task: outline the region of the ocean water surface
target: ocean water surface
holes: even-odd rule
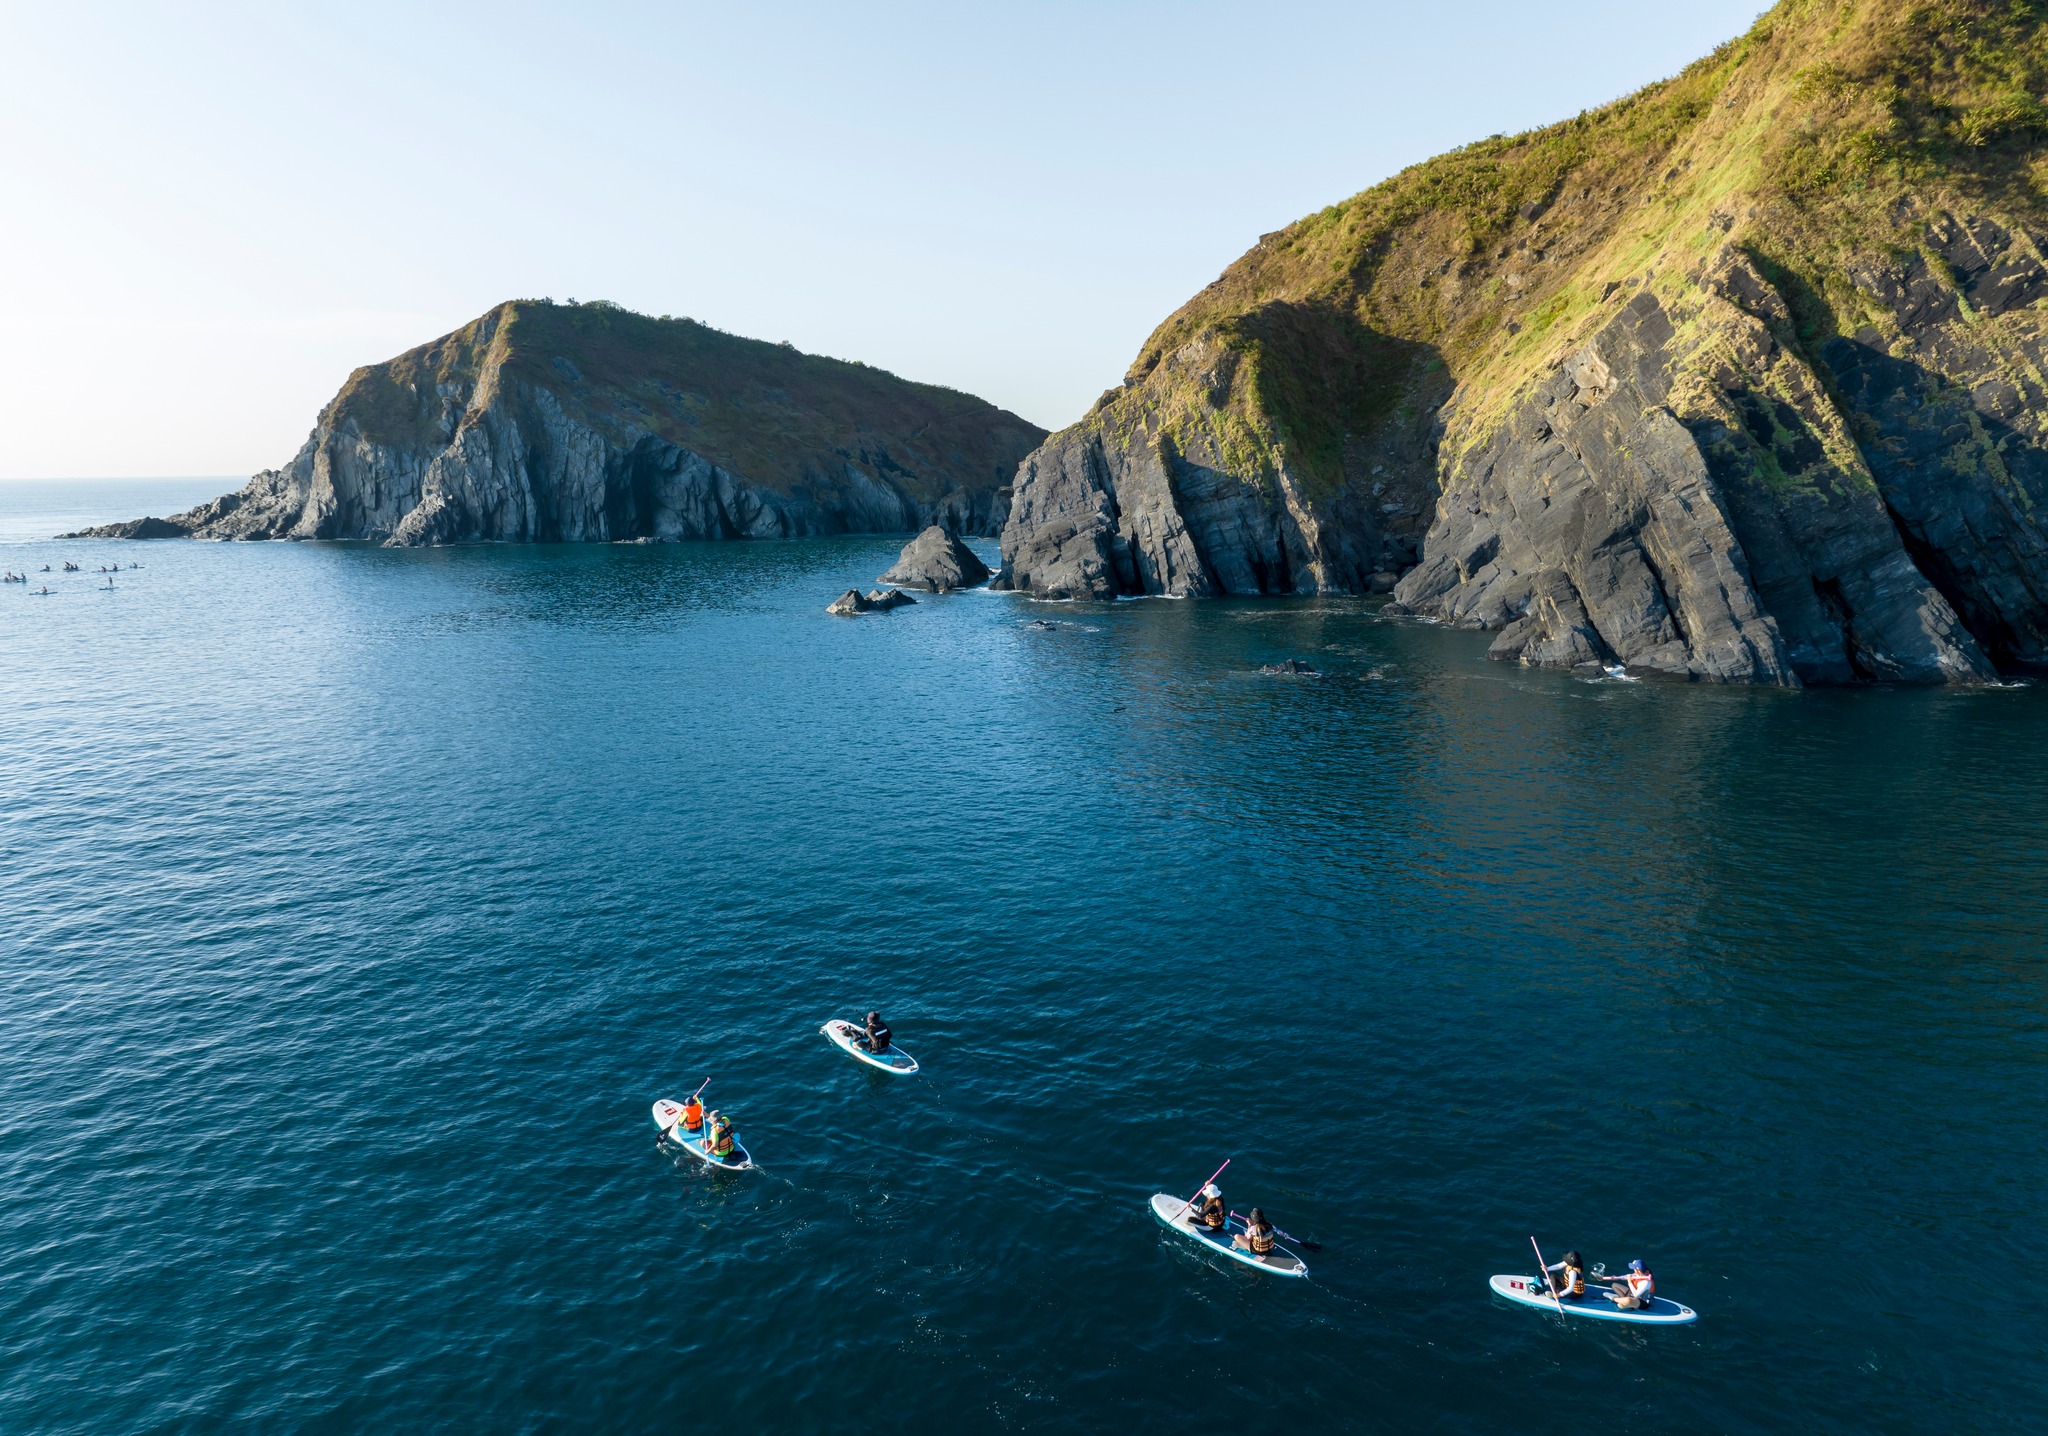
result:
[[[181,507],[219,485],[151,491],[0,485],[0,562],[34,580],[0,593],[0,1431],[1010,1430],[2041,1430],[2048,1327],[2023,1282],[2048,1260],[2048,689],[1770,693],[1577,680],[1486,663],[1485,637],[1383,619],[1371,600],[1043,605],[979,591],[850,621],[822,607],[883,568],[901,540],[389,551],[352,545],[49,542],[59,528]],[[1487,1276],[1530,1269],[1529,1236],[1616,1268],[1639,1256],[1702,1320],[1674,1331],[1562,1323],[1491,1298]],[[1152,1192],[1188,1193],[1226,1157],[1225,1195],[1324,1245],[1299,1283],[1209,1259],[1153,1222]],[[648,1108],[705,1080],[763,1169],[709,1174],[659,1144]],[[925,1071],[900,1081],[850,1062],[817,1027],[879,1006]],[[1260,676],[1287,656],[1314,661],[1322,679]]]

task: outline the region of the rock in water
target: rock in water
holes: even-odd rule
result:
[[[963,541],[941,525],[935,524],[926,528],[904,547],[894,565],[880,577],[880,581],[939,593],[980,585],[991,576],[991,571]]]
[[[856,589],[849,589],[826,608],[829,614],[847,616],[873,612],[885,612],[900,606],[915,604],[916,600],[899,590],[873,590],[864,594]]]
[[[2048,47],[2048,10],[1957,5],[1938,37],[1903,9],[1787,1],[1738,40],[1672,80],[1545,130],[1468,145],[1267,237],[1153,333],[1120,386],[1019,467],[995,585],[1055,598],[1394,591],[1386,610],[1495,632],[1494,658],[1544,668],[1624,663],[1632,676],[1789,686],[1851,682],[1970,683],[2048,663],[2048,218],[2028,173],[2048,112],[2009,87]]]
[[[1014,469],[1044,431],[969,395],[899,379],[881,370],[742,338],[688,320],[648,318],[612,305],[514,301],[499,306],[452,335],[351,375],[291,464],[256,475],[242,490],[171,518],[96,529],[72,537],[145,537],[168,531],[212,539],[369,539],[400,545],[476,542],[676,540],[914,531],[938,521],[965,532],[993,533],[1003,520]]]
[[[1289,658],[1277,664],[1263,665],[1260,670],[1262,675],[1285,676],[1302,676],[1317,677],[1321,676],[1319,670],[1305,661]]]

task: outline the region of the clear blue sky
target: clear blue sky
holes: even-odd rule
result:
[[[968,389],[1052,427],[1069,421],[1120,375],[1148,330],[1264,233],[1455,144],[1560,118],[1671,73],[1749,25],[1763,0],[1581,0],[1566,9],[1504,0],[1022,3],[528,3],[160,4],[0,1],[0,477],[241,474],[288,459],[349,370],[435,337],[507,296],[606,298]]]

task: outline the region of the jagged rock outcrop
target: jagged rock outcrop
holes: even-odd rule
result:
[[[1151,336],[1125,381],[1079,423],[1051,437],[1020,467],[996,583],[1049,597],[1396,590],[1390,610],[1497,632],[1491,656],[1539,667],[1623,664],[1640,675],[1742,683],[1975,682],[2048,661],[2048,204],[2032,170],[2048,116],[2048,19],[2034,7],[1950,0],[1904,9],[1784,0],[1750,31],[1671,81],[1544,131],[1482,143],[1434,160],[1262,241]]]
[[[976,586],[989,580],[991,572],[978,556],[954,533],[935,523],[921,532],[905,546],[890,569],[880,576],[879,582],[940,593]]]
[[[826,613],[838,616],[850,616],[874,612],[886,612],[902,606],[914,605],[916,600],[899,589],[871,590],[864,594],[857,589],[849,589],[826,608]]]
[[[503,304],[458,332],[352,376],[290,465],[256,475],[243,489],[181,515],[88,531],[87,537],[153,537],[179,533],[210,539],[370,539],[392,544],[765,538],[852,532],[904,532],[941,522],[961,532],[994,533],[1006,514],[1009,478],[1044,431],[966,394],[901,380],[880,370],[732,336],[688,320],[652,319],[609,305]]]

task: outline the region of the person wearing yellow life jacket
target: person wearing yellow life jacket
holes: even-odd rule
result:
[[[700,1100],[694,1094],[686,1103],[681,1111],[680,1124],[684,1132],[693,1135],[700,1133],[703,1127],[705,1112]]]
[[[1649,1308],[1654,1297],[1654,1276],[1640,1259],[1629,1262],[1629,1271],[1623,1279],[1611,1282],[1609,1296],[1617,1306],[1623,1309],[1635,1310]]]
[[[1208,1183],[1202,1190],[1191,1214],[1191,1218],[1199,1228],[1217,1234],[1223,1233],[1227,1223],[1227,1209],[1218,1187],[1213,1183]]]
[[[1583,1298],[1586,1290],[1583,1259],[1577,1250],[1566,1251],[1560,1262],[1550,1264],[1544,1269],[1552,1294],[1565,1297]]]
[[[706,1149],[712,1156],[724,1159],[733,1153],[735,1142],[732,1123],[719,1111],[714,1110],[709,1115],[709,1125],[706,1137]]]
[[[1255,1206],[1251,1209],[1244,1234],[1233,1237],[1233,1246],[1259,1256],[1266,1256],[1274,1250],[1276,1237],[1275,1230],[1267,1220],[1261,1208]]]

